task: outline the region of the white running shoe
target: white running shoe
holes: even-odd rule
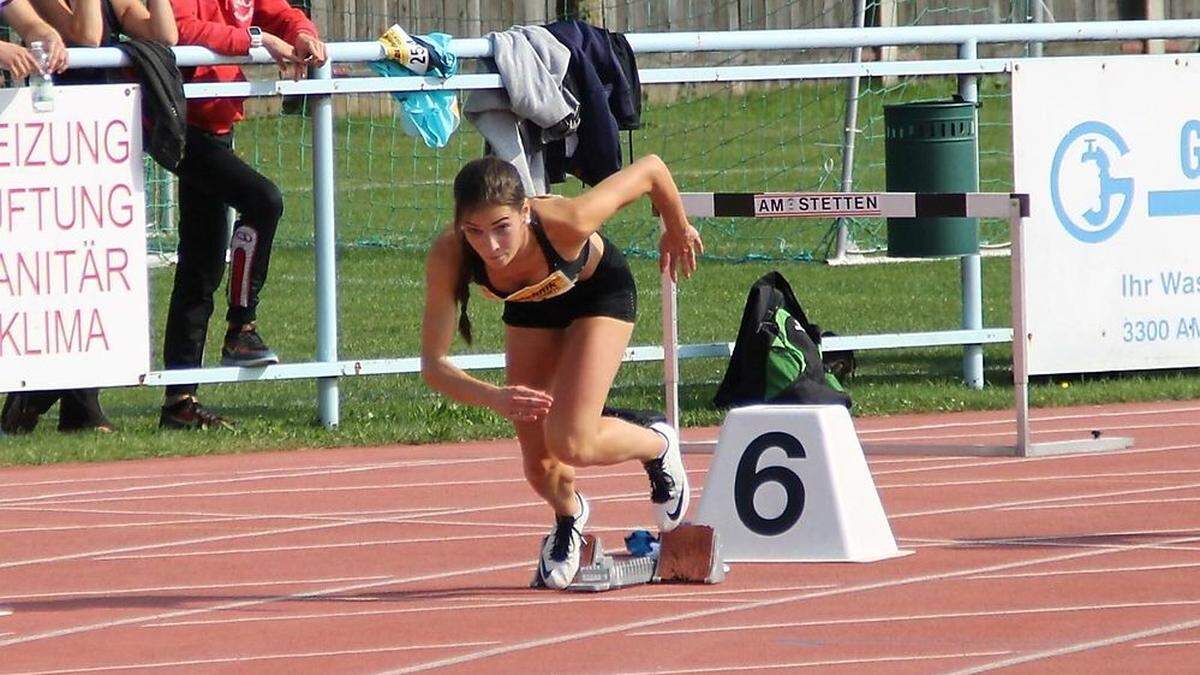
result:
[[[689,502],[689,485],[679,446],[678,434],[668,422],[655,422],[649,428],[666,438],[667,446],[660,458],[644,463],[651,485],[651,500],[655,505],[655,511],[660,532],[668,532],[678,526],[686,513]]]
[[[578,572],[583,544],[582,533],[588,519],[590,511],[587,500],[578,491],[576,495],[580,506],[580,512],[574,516],[557,516],[555,527],[544,540],[539,563],[539,573],[546,586],[553,589],[563,589],[569,586]]]

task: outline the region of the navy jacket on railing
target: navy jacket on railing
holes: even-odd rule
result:
[[[575,175],[588,185],[594,185],[621,168],[618,128],[636,128],[640,114],[640,90],[631,84],[614,49],[609,32],[580,21],[564,21],[547,24],[547,29],[571,51],[568,81],[579,89],[574,92],[580,103],[580,124],[578,130],[578,146],[571,157],[565,157],[565,143],[558,141],[547,146],[546,169],[550,182],[563,182],[566,171]]]

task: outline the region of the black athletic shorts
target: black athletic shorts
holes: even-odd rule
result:
[[[516,327],[564,329],[578,318],[600,316],[613,318],[633,323],[636,317],[637,294],[634,279],[625,257],[615,245],[604,238],[605,250],[594,272],[588,279],[578,282],[570,291],[547,300],[531,302],[506,302],[502,317],[505,324]]]

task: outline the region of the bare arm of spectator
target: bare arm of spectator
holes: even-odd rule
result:
[[[3,16],[6,21],[22,38],[27,45],[35,41],[42,41],[49,55],[49,71],[54,72],[63,72],[68,66],[68,55],[60,34],[39,16],[28,0],[11,0],[3,6]]]
[[[139,0],[111,0],[120,23],[122,32],[134,38],[157,41],[171,47],[178,42],[179,34],[170,0],[148,0],[148,4],[144,4]],[[95,3],[98,0],[79,0]]]
[[[40,16],[62,36],[66,43],[75,46],[99,46],[103,37],[103,20],[101,15],[100,0],[75,0],[74,8],[62,0],[30,0],[33,7]]]

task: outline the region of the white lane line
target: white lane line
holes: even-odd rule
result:
[[[507,484],[525,484],[527,479],[521,478],[409,482],[362,485],[261,489],[213,492],[174,493],[155,495],[92,497],[81,499],[58,499],[28,498],[38,504],[58,505],[85,504],[111,502],[134,502],[155,500],[192,499],[224,497],[240,498],[249,495],[292,494],[317,492],[322,493],[358,491],[460,487]],[[601,479],[645,476],[644,472],[624,472],[607,474],[595,474],[582,477],[589,479]],[[693,474],[706,474],[707,469],[696,468],[688,471]],[[156,489],[157,486],[136,489]],[[328,471],[316,475],[329,475]],[[0,508],[12,508],[16,507],[0,506]]]
[[[544,531],[552,526],[547,522],[529,523],[510,522],[478,521],[466,521],[435,519],[426,520],[422,519],[413,524],[428,525],[439,525],[455,527],[465,527],[511,529],[527,529]],[[587,527],[587,533],[628,533],[639,530],[649,530],[653,528],[645,523],[618,525]]]
[[[1016,458],[1005,458],[988,460],[979,458],[955,458],[949,463],[932,466],[923,466],[898,469],[891,469],[871,472],[875,477],[913,473],[921,473],[951,469],[983,467],[1016,464]],[[1023,458],[1027,461],[1041,458]],[[938,458],[944,460],[947,458]]]
[[[902,457],[876,456],[867,455],[867,462],[872,465],[895,464],[915,464],[947,461],[947,457],[941,456],[931,456],[917,455]]]
[[[1166,641],[1145,643],[1134,645],[1137,648],[1173,647],[1176,646],[1192,646],[1200,644],[1200,640],[1178,640],[1174,641]]]
[[[235,521],[244,519],[236,517],[228,517],[224,518],[160,520],[125,523],[109,523],[54,526],[38,526],[4,529],[0,529],[0,535],[7,534],[37,534],[81,530],[114,529],[196,524],[208,524]]]
[[[1106,574],[1177,569],[1187,569],[1200,567],[1200,563],[1181,563],[1177,564],[1169,564],[1100,568],[1091,568],[1059,571],[1016,573],[970,577],[971,580],[986,580],[1009,579],[1091,574]]]
[[[1048,504],[1085,499],[1140,494],[1156,493],[1180,490],[1200,488],[1200,483],[1190,483],[1182,485],[1126,490],[1048,498],[1042,498],[1001,502],[965,507],[957,507],[893,514],[889,514],[889,519],[909,518],[913,517],[954,514],[983,510],[988,510],[1039,504]]]
[[[341,594],[466,575],[476,575],[527,567],[532,568],[534,561],[528,559],[518,562],[500,564],[468,569],[461,569],[409,577],[398,577],[323,589],[255,599],[234,601],[206,607],[171,611],[82,625],[25,635],[0,641],[0,647],[4,647],[124,626],[141,624],[214,612],[235,610],[281,602],[327,597]]]
[[[1200,627],[1200,620],[1192,620],[1124,634],[1116,635],[1102,639],[1065,645],[1060,647],[1034,652],[954,671],[953,675],[970,675],[1013,666],[1116,645],[1135,640]]]
[[[438,543],[533,537],[544,535],[545,524],[531,524],[510,526],[524,531],[501,534],[491,534],[398,538],[400,539],[361,540],[301,545],[284,545],[269,547],[255,547],[151,554],[105,556],[94,558],[98,561],[140,560],[186,558],[283,552],[288,551],[306,551],[390,545]],[[638,528],[633,526],[619,527],[588,528],[589,533],[599,534],[604,533],[629,532]],[[485,527],[492,527],[492,525],[467,522],[455,523],[443,523],[436,521],[429,521],[411,524],[437,524],[469,526],[474,528]]]
[[[100,561],[167,559],[270,553],[293,551],[305,551],[368,547],[375,546],[413,544],[430,544],[469,541],[481,541],[498,539],[537,537],[544,534],[544,527],[523,532],[456,536],[446,536],[377,540],[362,540],[347,542],[300,545],[284,545],[272,547],[260,547],[136,555],[103,556],[95,559]]]
[[[234,663],[238,664],[269,660],[279,660],[363,655],[372,654],[484,646],[499,644],[494,641],[482,641],[478,642],[463,642],[357,649],[269,654],[250,654],[226,657],[159,662],[152,662],[38,671],[26,671],[15,675],[64,675],[74,673],[85,673],[185,667]]]
[[[915,540],[901,537],[897,537],[898,544],[902,544],[901,548],[935,548],[948,546],[954,543],[949,541],[943,542],[926,542],[920,543]]]
[[[925,539],[916,537],[904,538],[909,542],[926,542],[922,544],[905,544],[910,547],[931,546],[949,546],[961,548],[969,548],[990,547],[998,545],[1009,546],[1023,546],[1043,548],[1053,547],[1068,548],[1110,548],[1122,546],[1118,544],[1086,543],[1080,541],[1059,541],[1055,539],[1069,539],[1073,536],[1078,539],[1137,535],[1158,534],[1165,536],[1179,534],[1179,527],[1168,529],[1151,529],[1133,532],[1087,533],[1072,535],[1037,536],[1005,538],[994,538],[970,540]],[[1161,545],[1153,544],[1146,547],[1147,550],[1190,552],[1200,550],[1200,547],[1180,545]]]
[[[987,618],[993,616],[1012,616],[1129,609],[1156,607],[1191,606],[1200,605],[1200,599],[1194,600],[1101,604],[1069,606],[1038,607],[1002,610],[992,609],[969,612],[951,612],[905,615],[895,615],[802,621],[742,624],[714,627],[631,632],[628,637],[655,637],[749,631],[807,627],[921,621],[937,621],[951,619]]]
[[[1132,425],[1111,424],[1103,427],[1101,431],[1110,435],[1124,432],[1151,429],[1184,428],[1200,427],[1200,421],[1189,423],[1175,423]],[[914,449],[927,441],[966,440],[962,434],[942,434],[940,435],[924,435],[917,437],[905,435],[875,438],[869,439],[872,443],[913,441]],[[1086,434],[1098,428],[1094,425],[1089,426],[1047,429],[1039,429],[1034,432],[1038,437],[1051,434],[1074,433],[1081,433]],[[1015,431],[1010,429],[1005,431],[989,432],[971,432],[969,439],[1004,437],[1015,437]]]
[[[362,485],[336,486],[321,486],[293,488],[260,489],[236,491],[184,493],[174,493],[158,495],[121,496],[75,500],[54,500],[40,501],[39,504],[86,504],[108,502],[132,502],[156,500],[169,500],[202,499],[223,497],[242,498],[240,497],[287,494],[349,492],[427,488],[470,487],[500,484],[526,484],[525,478],[493,479],[395,483]],[[707,470],[695,469],[689,473],[703,473]],[[698,485],[695,490],[700,491]]]
[[[369,616],[393,615],[437,611],[449,611],[510,608],[549,605],[561,606],[566,603],[595,602],[614,603],[641,602],[744,602],[745,599],[716,597],[720,596],[834,588],[832,584],[820,584],[716,591],[687,591],[606,597],[602,595],[552,594],[548,598],[545,594],[499,597],[483,602],[473,598],[451,599],[455,604],[429,607],[412,607],[344,612],[328,612],[288,615],[240,617],[164,622],[148,624],[142,628],[151,628],[235,624],[280,621],[349,618],[354,619]]]
[[[451,520],[436,518],[434,519],[423,519],[415,523],[422,525],[435,525],[451,527],[477,527],[511,529],[547,529],[552,526],[547,522],[537,523],[526,523],[482,521]],[[616,528],[596,528],[589,526],[587,532],[605,531]],[[594,500],[589,499],[589,504]]]
[[[332,512],[328,514],[234,515],[230,515],[175,520],[153,521],[143,521],[120,523],[88,524],[0,529],[0,534],[23,533],[34,534],[67,531],[101,529],[116,529],[172,525],[198,525],[245,521],[272,520],[290,520],[327,522],[344,520],[363,515],[384,515],[399,516],[445,510],[445,506],[410,509],[364,510],[360,512]],[[38,509],[30,508],[29,511],[46,512],[57,512],[53,509]],[[159,515],[154,512],[146,512],[147,515]],[[103,513],[101,511],[90,511],[90,513]],[[122,513],[113,511],[113,516]],[[78,513],[89,513],[88,511],[78,511]],[[137,512],[124,512],[125,515]]]
[[[358,619],[370,617],[416,614],[426,615],[433,612],[469,610],[475,612],[494,609],[528,608],[550,605],[560,607],[567,603],[598,602],[617,603],[640,602],[653,602],[678,604],[695,603],[738,603],[744,600],[724,598],[661,597],[646,599],[633,597],[627,598],[609,598],[584,596],[580,597],[563,598],[559,592],[554,594],[561,597],[505,602],[477,602],[470,604],[441,605],[343,612],[328,612],[286,615],[261,616],[220,619],[168,622],[147,624],[142,628],[162,628],[202,626],[307,620]],[[530,564],[531,572],[536,563],[531,560]]]
[[[43,495],[5,498],[0,500],[0,504],[23,504],[70,497],[83,497],[97,495],[113,495],[203,485],[225,484],[291,478],[340,475],[395,468],[410,468],[428,466],[441,466],[490,462],[512,459],[506,456],[448,460],[431,460],[407,461],[331,470],[299,471],[286,474],[242,476],[216,479],[187,481],[178,481],[170,483],[134,486],[118,488],[55,493]]]
[[[165,517],[189,517],[223,519],[273,519],[324,520],[365,515],[399,515],[441,511],[451,507],[445,506],[435,506],[408,508],[364,509],[344,511],[330,511],[291,513],[244,513],[204,511],[149,510],[65,508],[56,508],[36,506],[6,508],[10,510],[60,514],[112,515],[152,516]]]
[[[820,590],[837,588],[839,584],[804,584],[800,585],[793,585],[715,590],[690,591],[686,594],[693,596],[709,596],[788,592],[810,590]],[[641,598],[665,598],[674,597],[680,594],[680,590],[669,590],[671,591],[653,592],[637,597]]]
[[[1042,482],[1060,480],[1081,480],[1162,476],[1170,476],[1192,474],[1200,474],[1200,468],[1193,469],[1158,470],[1080,474],[1069,474],[1045,476],[1007,477],[1002,478],[903,484],[880,484],[876,486],[880,489],[903,489],[933,487],[945,487],[979,485],[1000,483],[1035,482]]]
[[[38,501],[39,504],[61,505],[78,504],[96,504],[110,502],[132,503],[159,500],[177,500],[223,498],[241,498],[249,496],[283,495],[288,494],[355,492],[402,489],[428,486],[414,483],[390,483],[344,486],[320,486],[296,488],[256,489],[240,491],[174,493],[156,495],[114,496],[97,498],[52,500]],[[494,483],[525,483],[524,479],[498,479],[481,481],[450,481],[440,484],[445,487],[462,487]]]
[[[402,668],[386,672],[393,673],[416,672],[473,662],[510,653],[581,640],[665,624],[758,609],[812,599],[885,589],[1002,571],[1035,565],[1055,563],[1146,548],[1147,544],[1131,544],[1123,548],[1081,551],[1019,561],[868,583],[826,590],[795,594],[779,598],[748,602],[741,605],[710,609],[596,628],[572,633],[564,632],[554,636],[509,644],[490,649]],[[1200,535],[1170,539],[1160,543],[1188,543],[1200,541]]]
[[[218,589],[329,583],[340,583],[354,581],[366,581],[392,578],[387,575],[375,575],[373,576],[342,577],[307,579],[291,579],[247,582],[229,582],[217,584],[184,585],[118,589],[104,588],[88,590],[62,591],[0,596],[0,602],[11,602],[19,600],[45,600],[57,598],[88,597],[99,597],[143,593],[151,593]]]
[[[1010,465],[1026,465],[1036,462],[1046,462],[1073,459],[1083,461],[1094,459],[1092,455],[1067,454],[1020,458],[1013,457],[981,461],[977,460],[970,460],[943,465],[928,467],[919,467],[871,472],[876,477],[890,475],[925,472],[961,468],[985,468],[993,466]],[[1122,455],[1144,454],[1168,451],[1185,450],[1200,449],[1200,445],[1192,444],[1155,447],[1149,448],[1134,448],[1104,453],[1104,457],[1109,458]]]
[[[775,662],[752,665],[733,665],[673,670],[661,670],[634,672],[627,672],[627,675],[680,675],[693,673],[734,672],[837,666],[844,665],[860,665],[882,663],[893,663],[978,657],[1010,655],[1011,651],[992,651],[990,652],[967,652],[940,654],[901,655],[782,663]]]
[[[584,598],[591,597],[598,601],[610,601],[617,602],[627,600],[662,599],[671,599],[681,597],[705,597],[729,595],[750,595],[767,593],[788,592],[802,590],[815,590],[836,588],[839,584],[803,584],[769,587],[758,587],[712,590],[685,590],[687,587],[675,587],[668,591],[644,593],[636,595],[618,595],[610,597],[600,594],[592,596],[585,595]],[[526,599],[528,595],[496,595],[488,599],[500,602],[520,602]],[[447,598],[448,602],[474,602],[473,598]],[[567,602],[570,596],[561,600]]]
[[[341,463],[330,465],[309,465],[252,469],[238,469],[232,470],[191,472],[160,474],[139,474],[115,476],[90,477],[22,482],[3,482],[4,488],[17,487],[33,487],[49,485],[62,485],[97,482],[96,483],[167,478],[173,480],[206,476],[217,476],[228,477],[232,474],[237,475],[266,474],[280,472],[339,469],[363,465]],[[403,461],[413,461],[419,458],[409,458]],[[430,457],[421,461],[436,459]]]
[[[1200,412],[1200,407],[1192,407],[1167,408],[1157,410],[1100,412],[1089,412],[1058,415],[1039,416],[1031,421],[1033,425],[1050,421],[1074,420],[1119,417],[1132,417],[1154,415],[1173,415],[1181,413]],[[1004,424],[1015,424],[1014,418],[1004,417],[993,420],[987,420],[964,422],[954,422],[877,428],[873,429],[861,429],[857,430],[858,435],[938,429],[959,428],[971,428]]]
[[[419,523],[416,515],[397,518],[376,518],[358,519],[236,533],[121,547],[30,559],[0,562],[0,569],[5,569],[45,563],[50,563],[153,550],[179,546],[213,543],[223,541],[308,532],[363,525],[410,523]],[[475,513],[535,507],[545,505],[543,500],[489,506],[452,509],[430,513],[429,516],[461,515]],[[619,493],[611,496],[625,496]]]
[[[1151,505],[1160,506],[1168,504],[1185,503],[1200,501],[1200,497],[1178,497],[1165,499],[1145,499],[1087,502],[1075,504],[1061,504],[1042,507],[1049,509],[1062,509],[1123,506],[1138,505]],[[1010,511],[1035,510],[1039,507],[1010,507],[1002,510]]]
[[[343,522],[363,515],[384,515],[396,517],[431,512],[443,512],[447,507],[408,508],[303,514],[231,514],[191,512],[136,511],[93,509],[58,509],[31,507],[9,507],[10,510],[18,510],[51,513],[176,516],[202,516],[189,520],[100,524],[94,525],[88,524],[64,526],[19,528],[0,530],[0,534],[9,533],[36,533],[61,531],[142,527],[153,525],[180,524],[211,524],[227,522],[242,522],[268,520],[278,520],[312,522]]]

